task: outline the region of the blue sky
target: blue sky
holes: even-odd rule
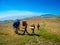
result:
[[[22,17],[23,17],[25,16],[28,17],[29,16],[29,13],[32,16],[33,15],[34,16],[34,15],[37,16],[37,15],[46,14],[47,13],[47,14],[56,14],[56,15],[60,15],[60,0],[0,0],[0,21],[1,19],[9,19],[11,16],[13,20],[13,17],[16,17],[16,16],[18,17],[20,16],[21,17],[21,15],[24,15]],[[19,15],[17,16],[17,14]],[[7,16],[8,18],[6,18]],[[12,14],[13,13],[13,14]],[[22,13],[22,14],[21,13]],[[24,13],[24,14],[23,13]],[[12,16],[13,15],[13,16]]]

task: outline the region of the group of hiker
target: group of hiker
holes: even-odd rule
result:
[[[15,28],[15,33],[18,34],[18,30],[20,30],[20,24],[21,26],[20,20],[17,19],[13,24],[14,30]],[[29,34],[27,30],[27,27],[28,25],[26,20],[24,20],[23,22],[22,20],[22,25],[24,28],[23,34],[25,34],[25,32]],[[34,32],[35,29],[35,25],[33,23],[30,27],[32,31],[32,34],[36,34]],[[41,25],[37,24],[37,28],[39,31],[40,26]]]

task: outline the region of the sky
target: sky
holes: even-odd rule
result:
[[[60,15],[60,0],[0,0],[0,20],[14,19],[21,18],[29,17],[34,16],[39,16],[43,14],[51,14]]]

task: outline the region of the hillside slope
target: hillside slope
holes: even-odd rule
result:
[[[59,36],[60,32],[60,17],[46,17],[44,18],[38,17],[34,18],[32,18],[26,19],[28,23],[28,32],[31,34],[31,29],[29,28],[31,24],[35,24],[36,27],[39,22],[40,26],[41,24],[40,30],[37,30],[37,27],[35,30],[35,34],[37,35],[29,35],[25,34],[27,35],[22,35],[23,32],[21,31],[18,32],[22,34],[20,35],[18,35],[14,33],[14,30],[12,26],[13,22],[9,21],[11,22],[6,22],[0,23],[0,45],[60,45],[60,34]],[[38,33],[40,36],[37,36]],[[21,22],[22,22],[22,21],[21,20]],[[21,27],[21,29],[22,29],[22,28]]]

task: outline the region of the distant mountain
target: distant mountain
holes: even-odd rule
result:
[[[50,17],[55,16],[57,15],[49,14],[44,14],[46,15],[41,15],[41,17]]]
[[[2,18],[5,20],[1,21],[0,22],[10,22],[15,20],[16,19],[20,19],[20,20],[24,19],[35,18],[46,17],[53,17],[57,15],[49,14],[43,14],[43,15],[31,16],[18,16],[20,17],[16,16],[8,17],[6,19]],[[1,18],[1,20],[2,20],[2,19]]]

